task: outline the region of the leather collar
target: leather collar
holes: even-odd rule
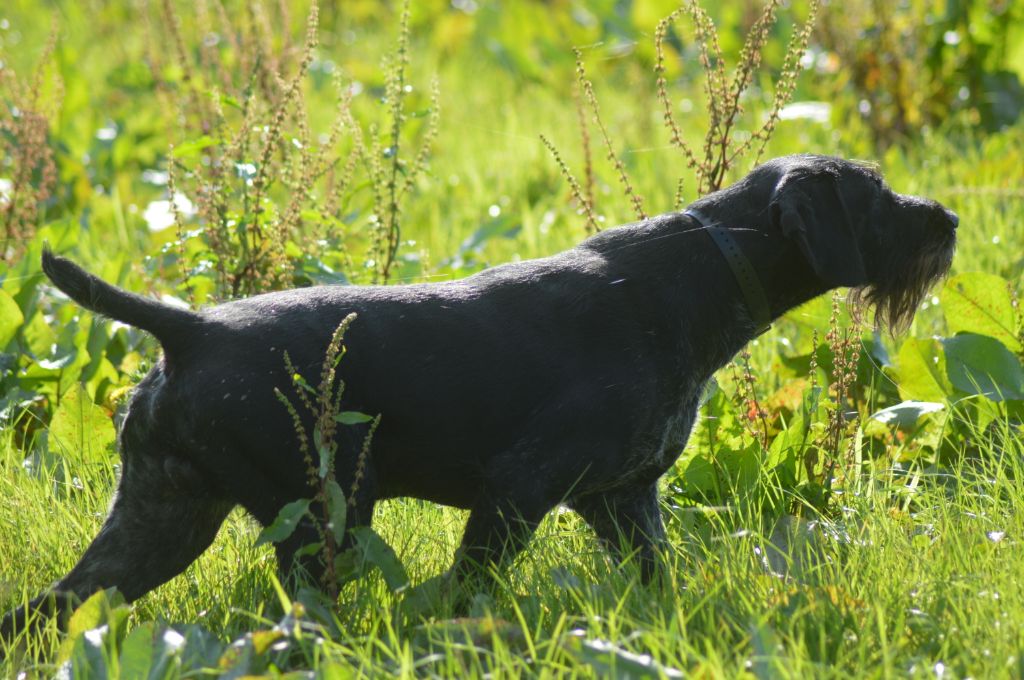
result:
[[[696,209],[688,208],[683,213],[697,221],[712,238],[730,267],[745,299],[746,305],[755,326],[755,336],[759,336],[771,328],[772,315],[764,289],[753,265],[744,254],[736,241],[727,229],[719,226]]]

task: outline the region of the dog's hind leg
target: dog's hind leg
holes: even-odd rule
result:
[[[635,553],[641,570],[641,578],[645,583],[650,582],[656,572],[657,558],[656,549],[666,538],[658,501],[657,484],[653,483],[646,486],[576,498],[570,502],[570,507],[582,516],[593,529],[601,542],[614,554],[621,558],[626,557],[630,553]]]
[[[32,600],[29,604],[8,614],[0,625],[0,636],[8,638],[23,627],[34,611],[41,616],[64,615],[79,601],[102,589],[115,587],[131,602],[180,573],[211,544],[233,503],[211,495],[200,473],[186,460],[172,456],[125,456],[122,475],[112,509],[101,529],[74,568],[49,591]]]

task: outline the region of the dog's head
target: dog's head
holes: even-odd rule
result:
[[[892,192],[875,169],[866,165],[830,157],[802,155],[779,158],[761,167],[775,183],[770,189],[769,212],[772,227],[794,242],[819,278],[830,288],[844,286],[852,288],[851,297],[855,311],[863,302],[874,307],[877,321],[896,331],[908,326],[919,304],[932,285],[949,270],[955,246],[958,216],[933,200]]]

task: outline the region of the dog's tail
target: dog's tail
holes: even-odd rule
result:
[[[44,249],[42,255],[42,268],[53,284],[77,303],[90,310],[149,332],[157,338],[166,351],[171,348],[188,328],[202,323],[202,317],[194,312],[179,308],[120,289],[99,279],[68,259],[55,255],[48,249]]]

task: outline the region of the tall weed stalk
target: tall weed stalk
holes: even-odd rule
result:
[[[792,98],[801,68],[801,58],[806,50],[820,7],[820,0],[810,0],[808,18],[793,34],[788,44],[779,77],[775,82],[774,94],[766,121],[748,131],[741,130],[739,124],[745,112],[743,97],[762,67],[763,53],[777,18],[777,10],[782,4],[782,0],[768,0],[747,35],[736,65],[729,74],[722,52],[716,25],[696,0],[689,0],[659,23],[655,33],[657,93],[663,108],[663,119],[673,145],[681,151],[688,167],[696,172],[698,196],[717,191],[743,158],[753,152],[754,166],[759,162],[778,122],[781,110]],[[698,147],[687,142],[677,121],[669,92],[666,62],[666,38],[673,25],[685,16],[690,19],[704,77],[705,108],[709,119],[703,142]]]
[[[827,493],[831,492],[836,467],[841,464],[845,471],[853,454],[855,439],[852,435],[858,424],[855,389],[857,379],[857,371],[861,350],[861,326],[859,317],[855,314],[850,326],[843,328],[839,322],[840,297],[837,291],[833,296],[829,333],[825,336],[833,358],[832,382],[830,388],[827,428],[821,448],[828,457],[822,477],[822,485]]]
[[[7,177],[0,180],[0,261],[11,263],[21,255],[34,233],[56,188],[58,176],[56,161],[50,138],[50,123],[57,117],[63,97],[63,83],[54,60],[54,54],[57,44],[57,27],[55,23],[34,71],[28,78],[19,77],[0,51],[0,166]]]
[[[746,111],[743,101],[750,87],[763,69],[763,58],[782,0],[768,0],[748,32],[737,63],[731,72],[727,71],[716,26],[697,0],[687,0],[676,10],[660,21],[655,32],[655,91],[663,110],[662,118],[672,144],[682,152],[687,166],[696,175],[698,196],[720,189],[732,170],[736,169],[744,158],[753,154],[753,166],[758,163],[775,129],[781,110],[792,98],[801,68],[801,61],[817,18],[821,0],[811,0],[807,19],[793,34],[788,43],[766,119],[749,131],[741,128]],[[582,110],[587,108],[606,150],[606,159],[611,165],[637,219],[645,219],[647,215],[642,196],[635,189],[602,116],[592,82],[587,75],[581,51],[576,49],[576,87],[586,181],[581,185],[548,138],[543,140],[566,178],[581,212],[586,216],[588,234],[597,230],[593,191],[594,177],[587,120]],[[702,144],[696,145],[687,141],[674,111],[667,65],[667,38],[674,25],[685,17],[690,20],[704,78],[705,105],[708,121]],[[676,182],[675,199],[676,208],[681,208],[684,201],[684,177]]]
[[[274,393],[290,414],[300,450],[304,460],[313,503],[321,514],[310,511],[320,538],[322,558],[325,568],[323,586],[332,599],[336,599],[340,585],[336,564],[347,527],[347,507],[351,506],[364,476],[372,440],[381,419],[380,414],[372,418],[358,413],[341,411],[346,384],[337,375],[337,368],[345,353],[343,344],[345,333],[357,317],[354,313],[347,316],[336,328],[326,350],[318,385],[314,388],[298,371],[286,351],[284,355],[285,366],[292,377],[295,394],[304,411],[303,415],[288,396],[276,388]],[[354,424],[367,421],[371,422],[353,469],[353,481],[347,494],[339,487],[336,476],[337,430],[339,424]],[[311,438],[304,423],[307,418],[314,422]]]
[[[401,208],[427,164],[437,129],[439,94],[435,80],[424,124],[414,134],[407,129],[409,41],[407,2],[404,7],[398,43],[385,69],[387,139],[380,139],[378,123],[361,123],[353,108],[354,90],[332,64],[318,58],[319,7],[314,2],[307,17],[304,41],[274,46],[272,26],[289,24],[286,2],[271,11],[259,3],[249,3],[242,17],[235,17],[217,0],[197,4],[195,21],[201,35],[225,36],[213,44],[205,39],[200,49],[189,49],[181,18],[170,0],[162,0],[159,21],[149,21],[149,30],[164,32],[173,63],[163,63],[163,55],[151,54],[150,66],[170,105],[178,109],[184,141],[177,144],[168,162],[176,187],[168,187],[173,208],[175,191],[196,197],[196,229],[175,214],[180,239],[175,250],[183,276],[183,287],[196,302],[237,297],[299,285],[361,280],[365,277],[382,284],[393,278],[399,250]],[[318,133],[309,127],[309,91],[312,67],[329,74],[336,92],[334,116],[327,129]],[[364,270],[354,267],[352,251],[369,241]],[[420,147],[410,159],[399,153],[418,141]],[[369,184],[369,201],[357,187]]]
[[[409,0],[405,0],[402,7],[398,39],[395,51],[385,66],[385,100],[389,121],[384,146],[377,125],[371,125],[368,134],[358,134],[356,147],[373,187],[372,242],[368,264],[372,266],[374,283],[387,283],[393,276],[401,241],[401,227],[402,205],[425,167],[433,143],[436,137],[439,114],[439,84],[436,79],[432,82],[429,106],[425,128],[418,150],[410,160],[402,155],[407,145],[405,128],[408,121],[407,100],[412,87],[407,84],[409,61]]]

